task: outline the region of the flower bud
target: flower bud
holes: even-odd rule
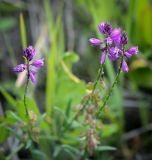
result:
[[[119,54],[120,50],[119,51],[118,47],[111,47],[109,51],[109,53],[108,58],[113,61],[117,60],[119,58]]]
[[[128,72],[129,69],[127,64],[124,60],[122,63],[122,69],[124,72]]]
[[[94,46],[98,46],[99,45],[103,43],[98,39],[96,38],[90,38],[89,40],[90,44]]]
[[[103,34],[110,35],[112,32],[112,26],[110,24],[103,22],[101,22],[98,26],[99,31]]]
[[[124,32],[123,32],[120,37],[120,45],[119,43],[120,47],[122,45],[124,45],[128,43],[128,38],[126,33]]]
[[[139,47],[135,46],[130,48],[126,51],[132,55],[139,53],[138,52],[138,48]]]
[[[16,65],[18,66],[14,67],[13,71],[17,73],[23,72],[26,68],[26,65],[24,64],[19,64],[21,65]]]
[[[105,62],[106,56],[106,52],[104,51],[102,55],[100,60],[100,64],[103,64]]]
[[[27,60],[31,61],[35,55],[35,49],[31,46],[28,47],[23,49],[23,56],[27,58]]]
[[[119,45],[120,41],[121,29],[119,28],[117,28],[113,30],[110,36],[112,40],[113,40],[116,45]]]
[[[30,72],[29,75],[29,77],[34,84],[36,83],[36,79],[32,72]]]
[[[44,59],[38,59],[40,60],[35,60],[32,64],[32,66],[38,67],[42,67],[44,64]]]

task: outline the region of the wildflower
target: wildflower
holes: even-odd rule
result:
[[[96,46],[100,45],[102,43],[99,39],[95,38],[91,38],[89,41],[91,45]]]
[[[31,62],[33,59],[36,53],[34,48],[31,46],[28,47],[23,49],[23,55],[26,60],[26,64],[20,64],[15,67],[14,67],[13,71],[16,73],[19,73],[25,71],[27,72],[27,76],[29,80],[30,79],[34,84],[36,83],[36,79],[35,76],[37,73],[38,72],[31,67],[36,67],[38,68],[43,66],[44,64],[44,59],[35,60],[34,62]]]
[[[120,54],[121,54],[121,50],[117,47],[111,47],[109,51],[109,55],[108,56],[110,60],[114,61],[118,59]]]
[[[106,52],[104,51],[102,55],[100,60],[100,64],[103,64],[105,62],[106,56]]]
[[[36,83],[36,79],[33,73],[30,71],[29,76],[30,80],[35,84]]]
[[[122,69],[124,72],[128,72],[129,69],[127,64],[126,61],[123,61],[122,64]]]
[[[98,26],[99,31],[103,34],[108,35],[110,35],[112,31],[112,26],[110,24],[103,22],[101,22]]]
[[[100,49],[102,53],[100,60],[100,62],[102,65],[105,61],[107,55],[109,59],[109,60],[114,61],[119,60],[117,59],[121,58],[123,59],[122,66],[122,71],[127,72],[128,72],[129,69],[127,64],[125,60],[126,59],[132,57],[133,55],[138,53],[138,47],[136,46],[134,46],[130,48],[127,50],[125,50],[125,46],[128,42],[128,37],[126,33],[119,28],[115,28],[113,29],[111,25],[107,23],[103,22],[101,22],[98,26],[99,32],[105,35],[105,38],[102,42],[100,39],[94,38],[90,38],[89,41],[93,46],[97,46],[102,45],[102,47],[100,47]]]
[[[127,44],[128,42],[128,38],[126,33],[124,32],[122,33],[117,35],[117,36],[114,41],[115,42],[117,46],[123,46]]]
[[[26,65],[24,64],[19,64],[21,65],[18,65],[12,70],[17,73],[23,72],[26,68]]]
[[[37,67],[42,67],[44,64],[44,59],[38,59],[40,60],[35,60],[32,64],[32,66]]]
[[[138,48],[139,47],[136,46],[132,47],[125,51],[125,55],[128,59],[129,58],[133,55],[138,53]]]
[[[29,61],[31,61],[35,55],[35,49],[31,46],[28,47],[23,49],[23,56]]]
[[[115,28],[112,32],[110,36],[110,37],[116,45],[118,45],[120,40],[121,29],[119,28]]]

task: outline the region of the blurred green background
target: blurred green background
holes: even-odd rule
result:
[[[68,132],[66,136],[61,134],[61,127],[65,119],[65,115],[70,119],[74,114],[74,106],[79,104],[86,91],[86,83],[94,80],[97,74],[101,53],[99,49],[94,48],[89,45],[88,40],[91,37],[103,38],[98,31],[98,24],[102,21],[109,22],[115,27],[121,27],[127,32],[129,39],[128,47],[134,45],[139,46],[139,54],[129,60],[129,74],[121,74],[118,85],[116,86],[108,104],[108,108],[105,114],[105,118],[108,122],[105,121],[101,133],[101,144],[111,145],[117,148],[117,151],[99,153],[89,159],[107,159],[148,160],[152,160],[152,120],[151,116],[152,110],[152,22],[152,0],[42,0],[3,0],[0,4],[0,124],[0,159],[28,159],[27,152],[31,151],[33,159],[63,159],[82,159],[78,151],[80,147],[76,138],[79,134],[81,127],[74,133]],[[14,142],[12,138],[14,134],[5,126],[15,124],[18,118],[24,119],[24,109],[21,103],[22,95],[24,91],[24,83],[25,75],[16,76],[12,71],[13,67],[22,62],[22,49],[28,45],[33,45],[36,49],[37,53],[37,57],[45,57],[45,67],[39,71],[38,82],[36,86],[29,85],[28,97],[32,97],[29,101],[30,109],[34,110],[42,119],[44,114],[47,114],[49,120],[45,122],[41,126],[48,137],[40,143],[40,147],[36,147],[28,150],[26,150],[20,141]],[[107,61],[105,67],[105,82],[107,86],[111,85],[114,80],[118,64]],[[58,127],[49,129],[49,121]],[[46,143],[49,139],[51,150]],[[15,144],[15,151],[11,150]],[[22,138],[24,134],[19,132]],[[12,111],[17,114],[15,116]]]

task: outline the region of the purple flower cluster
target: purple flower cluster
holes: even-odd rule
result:
[[[101,45],[101,47],[100,49],[102,53],[101,57],[100,62],[102,65],[105,61],[107,55],[109,59],[109,60],[114,61],[118,60],[119,58],[123,58],[122,65],[122,69],[124,72],[128,72],[129,69],[127,63],[126,64],[126,59],[131,57],[133,55],[138,53],[138,47],[136,46],[134,46],[126,50],[125,51],[125,46],[128,42],[128,37],[126,33],[124,32],[119,28],[115,28],[113,29],[111,24],[105,23],[106,22],[101,22],[98,26],[98,28],[101,34],[102,34],[106,37],[105,38],[102,42],[100,39],[94,38],[90,38],[89,41],[92,46],[97,46]]]
[[[23,56],[26,60],[26,64],[20,64],[15,67],[14,67],[13,71],[16,73],[19,73],[25,71],[23,70],[27,71],[27,73],[28,79],[29,79],[34,83],[36,83],[36,79],[35,76],[37,72],[34,68],[33,70],[33,67],[42,67],[44,64],[44,59],[39,59],[32,62],[31,62],[33,59],[36,53],[34,48],[31,46],[28,47],[23,49]]]

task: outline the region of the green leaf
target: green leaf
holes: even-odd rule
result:
[[[32,150],[32,156],[34,160],[47,160],[48,158],[47,157],[42,151],[38,150]]]
[[[12,120],[10,121],[14,121],[17,122],[15,121],[19,122],[23,122],[21,118],[15,113],[11,111],[7,111],[6,114],[8,119]]]
[[[8,129],[6,129],[5,125],[1,124],[0,127],[0,144],[4,142],[7,138],[9,136],[9,132]]]
[[[117,149],[115,147],[107,146],[98,146],[96,150],[101,151],[115,151]]]
[[[32,140],[30,139],[29,139],[26,144],[25,149],[29,149],[30,148],[32,144]]]
[[[55,148],[55,152],[54,150],[53,156],[54,158],[58,156],[62,149],[62,147],[60,146],[56,147]]]
[[[63,143],[62,148],[65,148],[76,154],[80,155],[80,151],[76,148],[70,145],[64,144]]]
[[[36,103],[34,99],[30,98],[26,98],[27,103],[27,107],[28,111],[32,111],[33,112],[38,116],[40,116],[39,110]],[[18,114],[20,117],[21,118],[25,121],[26,120],[27,122],[25,107],[23,101],[24,100],[19,100],[18,102],[17,100],[17,105],[16,110]]]
[[[26,33],[26,29],[24,19],[22,14],[20,14],[20,30],[21,34],[22,48],[28,47],[27,46],[27,42]]]
[[[78,62],[79,58],[79,57],[75,52],[69,51],[70,52],[66,52],[63,57],[63,60],[66,64],[71,63],[69,64],[76,62]]]

